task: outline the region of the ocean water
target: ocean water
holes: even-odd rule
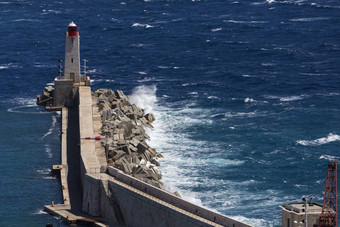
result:
[[[177,190],[187,200],[256,226],[280,226],[281,216],[279,205],[286,202],[300,202],[302,197],[312,197],[314,201],[322,203],[328,160],[340,161],[340,2],[333,0],[231,0],[150,0],[94,1],[88,0],[74,1],[9,0],[0,2],[0,119],[1,123],[0,164],[0,226],[43,226],[47,223],[64,226],[59,220],[43,212],[43,205],[62,201],[59,181],[51,176],[51,165],[60,163],[60,113],[45,113],[43,108],[35,106],[35,98],[46,85],[50,85],[58,74],[58,59],[64,59],[64,31],[72,20],[78,25],[81,36],[81,57],[88,60],[88,74],[92,80],[92,89],[107,88],[122,90],[131,96],[131,100],[157,117],[149,144],[164,156],[160,167],[165,183],[170,190]]]

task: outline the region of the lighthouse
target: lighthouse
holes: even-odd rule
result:
[[[64,74],[65,75],[61,76],[61,70],[59,71],[60,75],[59,77],[56,77],[54,81],[55,87],[54,93],[53,108],[56,109],[66,106],[71,106],[78,101],[76,101],[77,97],[76,98],[77,91],[80,86],[90,86],[90,77],[86,76],[86,60],[84,60],[84,76],[81,76],[80,69],[80,60],[79,39],[80,35],[76,25],[73,21],[68,25],[65,35],[65,49],[64,70]]]
[[[64,78],[67,79],[72,79],[74,83],[79,83],[80,81],[80,60],[79,39],[79,31],[77,31],[77,27],[75,23],[73,21],[68,25],[68,29],[65,33],[65,53]]]

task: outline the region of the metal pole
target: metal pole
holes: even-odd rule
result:
[[[61,66],[62,60],[58,60],[59,64],[58,69],[59,67],[58,76],[61,77],[62,71],[62,64]]]
[[[302,198],[303,202],[304,200],[305,210],[305,227],[308,227],[307,216],[308,211],[307,210],[307,199],[306,198]]]
[[[88,68],[86,65],[86,63],[89,61],[85,59],[83,59],[84,64],[83,67],[84,71],[83,69],[84,77],[86,77],[86,72],[87,74],[86,69],[87,68]]]

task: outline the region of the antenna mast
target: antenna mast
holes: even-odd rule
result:
[[[328,171],[325,189],[324,199],[323,204],[322,213],[320,219],[320,227],[337,227],[337,162],[335,161],[329,161],[328,166]]]

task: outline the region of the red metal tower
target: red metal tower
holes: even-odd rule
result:
[[[328,171],[325,189],[324,199],[323,204],[322,213],[320,219],[320,227],[337,227],[337,162],[335,161],[329,161],[328,166]]]

